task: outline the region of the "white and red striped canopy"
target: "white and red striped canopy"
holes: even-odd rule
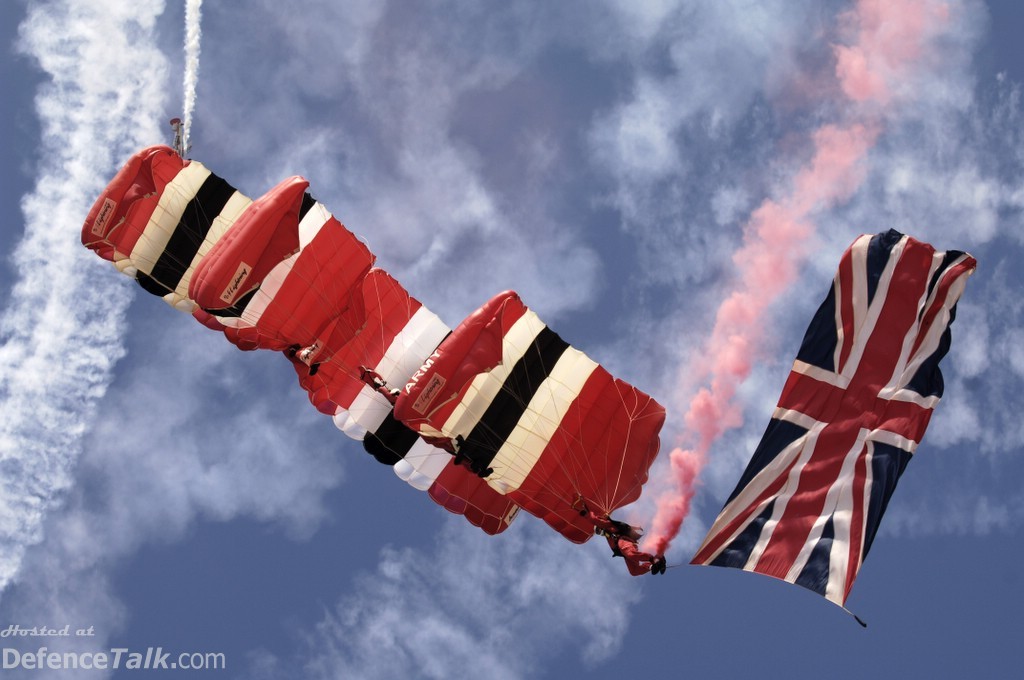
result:
[[[398,476],[489,533],[504,531],[517,512],[515,504],[465,469],[451,465],[452,454],[428,443],[393,418],[391,402],[358,378],[363,367],[373,370],[389,382],[401,386],[451,330],[410,295],[388,273],[373,267],[374,255],[323,206],[306,194],[307,181],[291,177],[254,202],[195,161],[184,161],[167,146],[146,148],[131,158],[98,198],[82,229],[82,242],[152,292],[224,334],[240,348],[281,350],[294,366],[315,407],[332,416],[339,428],[356,439],[375,442],[374,455],[392,465]]]
[[[512,291],[497,295],[463,322],[438,348],[402,391],[395,406],[396,417],[421,434],[460,441],[459,455],[493,487],[573,541],[583,542],[593,534],[594,525],[571,506],[581,495],[589,507],[606,514],[637,499],[659,448],[659,432],[665,417],[665,408],[640,390],[610,375],[604,368],[554,334]]]

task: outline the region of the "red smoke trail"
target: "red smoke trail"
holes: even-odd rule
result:
[[[718,310],[711,335],[683,374],[698,375],[705,384],[690,401],[684,420],[683,441],[689,442],[687,448],[677,447],[669,454],[674,488],[660,495],[647,549],[664,554],[688,514],[695,485],[714,441],[728,430],[742,425],[742,412],[734,402],[735,391],[749,375],[764,332],[764,312],[795,281],[814,233],[813,214],[844,202],[861,187],[865,174],[864,160],[880,134],[880,120],[914,64],[921,59],[929,40],[948,18],[947,6],[930,0],[859,0],[853,10],[840,16],[840,27],[855,36],[853,44],[834,47],[837,79],[844,97],[840,101],[847,123],[821,126],[812,134],[814,157],[794,176],[789,194],[778,200],[767,200],[753,212],[744,229],[744,245],[732,256],[739,278]]]

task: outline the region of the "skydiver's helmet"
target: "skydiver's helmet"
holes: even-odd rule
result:
[[[639,541],[643,535],[643,531],[642,529],[617,520],[611,520],[615,527],[614,531],[616,535],[635,541]]]

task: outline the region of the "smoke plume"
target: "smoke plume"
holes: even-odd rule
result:
[[[859,0],[852,10],[839,16],[840,33],[853,36],[851,44],[834,46],[835,76],[841,96],[837,96],[838,122],[821,126],[812,133],[813,158],[794,175],[789,190],[782,198],[765,200],[745,223],[743,246],[732,256],[737,273],[731,289],[717,311],[712,332],[682,375],[699,376],[702,385],[688,401],[680,444],[670,454],[673,487],[659,496],[652,531],[647,540],[650,551],[664,554],[688,514],[697,481],[715,441],[726,431],[743,425],[741,408],[734,402],[737,389],[748,376],[760,350],[760,340],[766,334],[765,311],[795,282],[815,233],[814,215],[848,200],[864,182],[867,156],[881,134],[886,113],[896,105],[908,78],[927,50],[928,43],[949,18],[945,5],[931,0]]]
[[[184,104],[182,134],[182,145],[185,150],[189,148],[191,125],[196,102],[196,93],[198,78],[201,41],[201,10],[202,0],[187,0],[185,10],[185,36],[184,49],[185,53],[184,94]]]
[[[158,135],[155,123],[166,81],[166,61],[155,45],[156,21],[164,6],[152,0],[125,3],[109,0],[89,3],[57,2],[32,4],[19,30],[19,50],[34,60],[47,78],[35,98],[41,129],[37,179],[33,191],[21,200],[25,232],[12,257],[17,277],[0,322],[0,591],[17,576],[26,548],[42,540],[43,523],[48,512],[60,504],[73,481],[73,473],[97,402],[110,384],[114,364],[123,354],[123,313],[131,297],[126,288],[95,281],[101,263],[79,243],[83,218],[116,166],[130,152]]]

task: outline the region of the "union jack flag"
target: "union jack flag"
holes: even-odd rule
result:
[[[845,251],[828,295],[811,322],[770,423],[752,459],[691,563],[733,567],[769,575],[808,588],[842,606],[847,598],[899,478],[923,436],[933,409],[943,393],[943,380],[938,364],[950,347],[949,326],[955,315],[955,305],[977,263],[970,255],[957,251],[939,252],[927,244],[893,231],[860,237]]]

